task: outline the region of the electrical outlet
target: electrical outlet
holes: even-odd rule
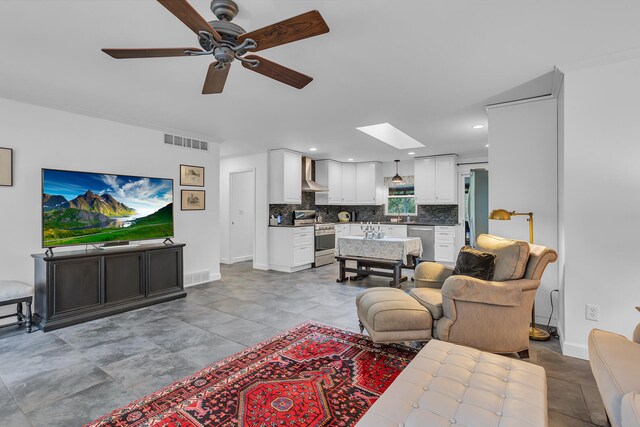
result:
[[[595,321],[599,321],[600,319],[600,311],[599,306],[595,305],[591,305],[587,304],[586,307],[586,312],[585,316],[587,320]]]

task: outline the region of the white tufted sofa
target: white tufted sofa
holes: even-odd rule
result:
[[[355,427],[446,427],[457,426],[480,427],[490,426],[511,427],[547,427],[547,388],[544,368],[529,363],[433,339],[424,347],[362,418]]]

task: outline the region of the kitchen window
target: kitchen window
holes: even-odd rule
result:
[[[415,198],[414,180],[414,176],[405,176],[403,179],[404,183],[392,183],[390,177],[385,177],[385,191],[386,195],[385,214],[391,216],[401,215],[404,216],[408,215],[413,216],[417,215],[417,206]]]

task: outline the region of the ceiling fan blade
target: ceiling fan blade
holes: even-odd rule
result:
[[[296,88],[301,89],[311,82],[313,78],[263,58],[255,55],[246,55],[244,58],[251,60],[259,60],[259,65],[253,68],[250,63],[243,62],[243,66],[248,69]]]
[[[159,48],[127,49],[102,49],[103,52],[114,58],[119,59],[151,58],[163,57],[167,57],[190,56],[185,54],[185,51],[203,51],[199,48],[183,47],[185,48]]]
[[[249,38],[253,40],[257,43],[257,48],[250,50],[258,51],[300,40],[329,32],[329,28],[317,9],[303,14],[251,32],[237,36],[240,43]]]
[[[198,35],[200,31],[205,31],[213,35],[213,37],[216,41],[220,41],[221,37],[201,15],[185,0],[156,0]]]
[[[225,65],[224,68],[217,68],[219,62],[214,62],[210,64],[205,80],[202,92],[202,94],[215,94],[222,93],[231,65],[230,63]]]

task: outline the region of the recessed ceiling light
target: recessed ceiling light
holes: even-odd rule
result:
[[[489,148],[489,144],[486,144],[485,147],[488,148]]]
[[[354,160],[353,158],[348,158],[347,160],[351,162],[355,161]]]
[[[398,149],[409,149],[413,148],[424,147],[424,145],[388,123],[384,123],[380,124],[355,128],[381,141]]]
[[[308,150],[312,151],[317,151],[317,148],[313,147]]]
[[[475,125],[474,124],[473,129],[481,129],[485,127],[485,125],[481,124],[477,124],[479,125]]]
[[[415,152],[408,152],[408,155],[415,155]]]

